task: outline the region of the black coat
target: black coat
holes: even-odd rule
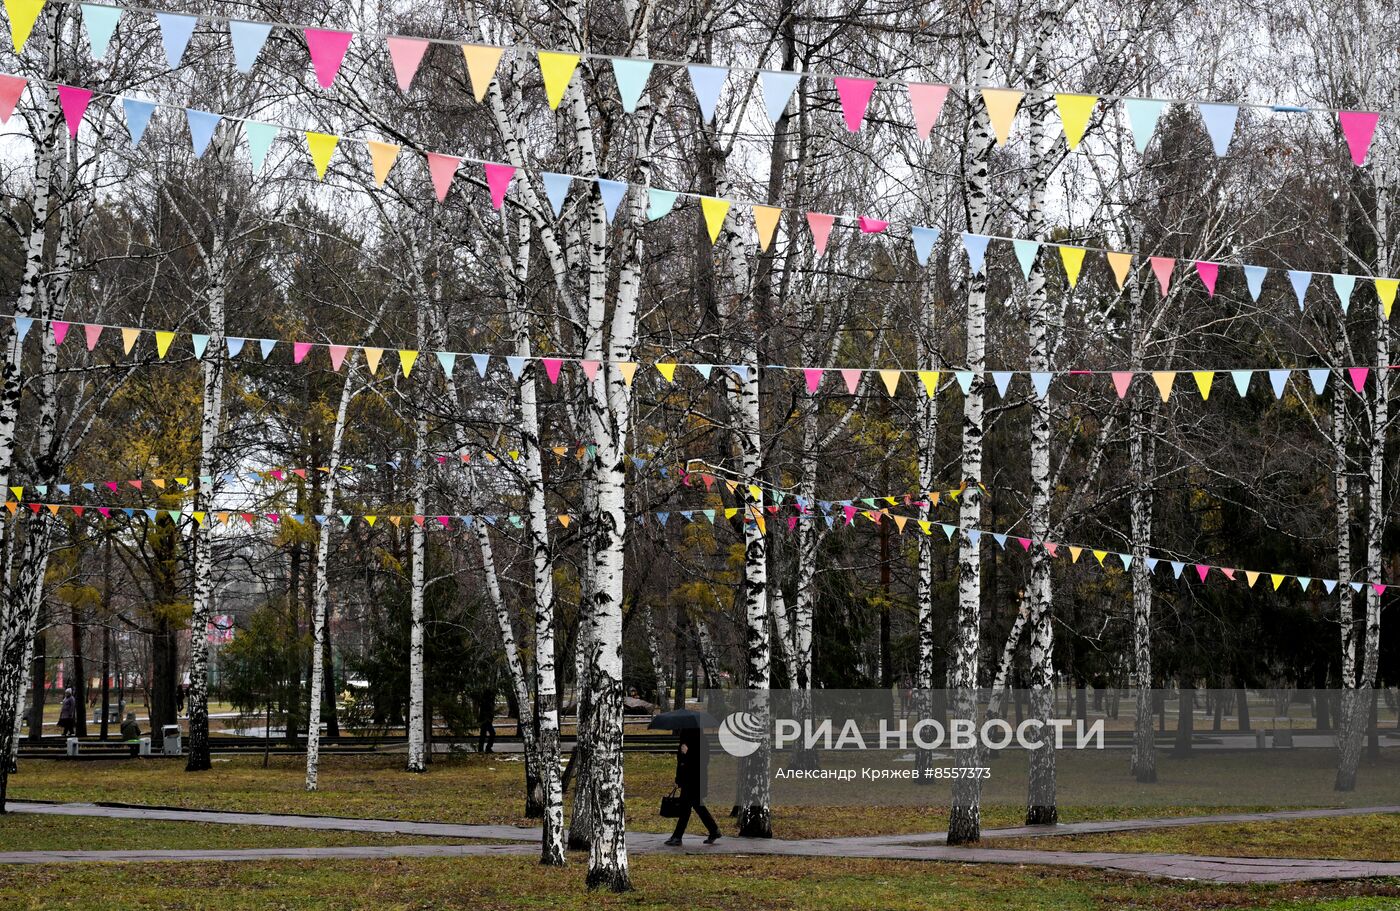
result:
[[[707,792],[709,747],[708,743],[699,730],[693,729],[680,730],[680,744],[677,750],[676,784],[680,787],[682,799],[692,803],[701,803]]]

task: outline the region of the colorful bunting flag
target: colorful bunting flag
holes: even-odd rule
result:
[[[1106,257],[1115,278],[1117,286],[1121,291],[1124,286],[1132,263],[1133,257],[1131,253],[1110,251],[1106,253]]]
[[[376,186],[382,187],[385,183],[391,170],[401,152],[401,146],[371,140],[366,143],[370,152],[373,172]]]
[[[258,56],[270,33],[272,26],[266,23],[231,20],[228,24],[237,71],[244,74],[249,73],[256,62]]]
[[[756,205],[751,208],[761,250],[766,252],[770,245],[774,233],[782,212],[782,208]]]
[[[921,266],[926,266],[933,249],[937,242],[941,233],[938,228],[914,226],[910,228],[917,258]]]
[[[511,165],[495,163],[484,163],[483,165],[491,201],[493,208],[500,210],[516,169]]]
[[[220,115],[191,109],[185,109],[191,138],[193,152],[196,158],[201,158],[205,152],[216,128],[221,119]]]
[[[349,32],[307,28],[303,30],[313,68],[318,82],[324,90],[332,86],[342,64],[346,52],[355,33]]]
[[[653,67],[652,61],[633,58],[612,58],[611,63],[620,98],[624,111],[629,114],[634,113],[639,102]]]
[[[244,123],[253,173],[257,173],[261,171],[266,155],[280,131],[280,126],[250,121]]]
[[[678,192],[653,188],[648,188],[648,199],[647,220],[654,221],[662,218],[672,210],[678,196]]]
[[[1168,294],[1171,277],[1174,270],[1175,259],[1169,257],[1155,256],[1149,258],[1150,266],[1159,283],[1160,293],[1164,298]]]
[[[97,58],[105,57],[112,37],[120,19],[122,12],[121,7],[105,6],[83,3],[81,6],[83,22],[88,34],[92,57]]]
[[[833,215],[811,212],[807,212],[806,217],[813,239],[817,257],[819,258],[824,255],[835,218]]]
[[[562,208],[572,183],[573,178],[569,175],[546,172],[541,172],[541,178],[544,185],[547,199],[556,218],[561,214]]]
[[[705,196],[700,199],[701,207],[704,220],[712,244],[716,243],[724,221],[731,204],[728,200]]]
[[[426,39],[392,36],[385,39],[395,73],[397,83],[401,91],[408,92],[417,70],[429,45]]]
[[[579,55],[539,50],[537,57],[546,92],[548,102],[551,109],[557,110],[580,59]],[[483,89],[478,89],[478,101],[482,97]],[[499,49],[497,49],[497,60],[499,60]],[[474,87],[478,84],[473,80]],[[468,62],[470,68],[470,58]]]
[[[1129,98],[1123,100],[1131,131],[1134,136],[1136,150],[1140,155],[1144,153],[1155,131],[1156,125],[1167,102],[1154,99]]]
[[[970,268],[973,274],[982,274],[984,267],[985,254],[990,240],[988,236],[962,232],[962,241],[967,254]]]
[[[1379,118],[1378,114],[1373,112],[1339,111],[1337,116],[1353,162],[1357,166],[1363,166],[1366,162]]]
[[[22,52],[46,0],[4,0],[4,5],[9,21],[13,47],[17,54]]]
[[[317,175],[319,181],[324,178],[333,154],[339,142],[340,137],[335,135],[306,131],[305,136]]]
[[[1198,108],[1216,155],[1220,157],[1226,156],[1235,127],[1239,108],[1232,105],[1200,103]]]
[[[618,207],[625,196],[628,186],[626,182],[607,180],[600,178],[596,180],[605,212],[606,222],[611,223]]]
[[[1194,264],[1198,275],[1208,293],[1208,297],[1213,298],[1215,291],[1218,275],[1219,267],[1218,263],[1197,260]]]
[[[426,156],[430,176],[438,202],[444,202],[462,160],[458,157],[429,152]]]
[[[910,83],[908,87],[911,108],[917,133],[921,139],[927,139],[940,116],[949,88],[945,85]]]
[[[1070,288],[1076,287],[1086,251],[1081,247],[1060,245],[1059,250]]]
[[[482,45],[464,44],[462,49],[470,83],[475,100],[479,103],[483,101],[502,57],[503,48]],[[540,57],[540,64],[547,92],[552,93],[552,79],[561,78],[556,69],[562,68],[568,55],[552,55],[548,65],[552,69],[546,69],[546,61],[543,53]],[[551,95],[551,108],[557,107],[579,58],[573,57],[573,62],[562,76],[562,82],[558,87],[558,100]]]
[[[801,78],[800,74],[786,71],[764,71],[759,72],[759,80],[765,103],[766,112],[771,124],[775,124],[782,116],[793,93]]]
[[[156,105],[150,102],[128,98],[122,98],[124,115],[132,146],[138,145],[147,127]]]
[[[1082,140],[1094,108],[1098,101],[1098,96],[1073,94],[1056,94],[1055,99],[1068,147],[1072,151],[1076,150]]]
[[[197,21],[195,16],[172,13],[159,12],[155,14],[160,30],[162,43],[170,69],[178,69],[184,52],[191,37]]]
[[[27,83],[23,77],[0,74],[0,124],[8,123]]]
[[[862,79],[846,77],[835,77],[833,80],[843,112],[844,121],[849,132],[859,132],[868,106],[877,82],[872,79]]]
[[[728,68],[710,65],[690,64],[687,68],[701,113],[703,122],[708,122],[713,119],[720,95],[729,72]]]
[[[1008,141],[1013,120],[1021,101],[1024,96],[1024,92],[1012,89],[984,88],[980,91],[996,138],[997,145],[1004,145]]]
[[[71,138],[76,138],[80,125],[93,94],[90,90],[82,88],[58,84],[56,88],[62,112]]]

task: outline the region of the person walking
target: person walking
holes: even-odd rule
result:
[[[66,739],[72,737],[76,728],[76,717],[77,709],[75,697],[72,688],[67,688],[60,707],[58,722],[62,735]]]
[[[681,728],[678,732],[679,738],[675,784],[680,790],[681,808],[672,837],[664,843],[669,846],[680,846],[693,810],[709,833],[703,842],[711,845],[722,836],[713,817],[703,802],[707,791],[708,765],[708,744],[700,728]]]

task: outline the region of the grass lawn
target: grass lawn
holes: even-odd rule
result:
[[[570,868],[543,869],[531,859],[509,857],[352,861],[156,864],[92,864],[0,869],[0,907],[22,911],[117,911],[123,909],[357,909],[404,911],[423,909],[696,909],[702,911],[793,909],[913,911],[1103,911],[1108,908],[1159,911],[1246,908],[1274,911],[1392,911],[1400,900],[1400,885],[1390,881],[1243,887],[1151,880],[1080,871],[850,859],[718,856],[642,856],[631,859],[635,892],[625,895],[587,894],[583,887],[584,862],[572,855]]]
[[[198,823],[39,815],[10,813],[0,817],[0,851],[105,850],[185,849],[204,850],[286,847],[355,846],[418,844],[462,844],[465,840],[349,831],[323,831],[257,826],[213,825]]]
[[[1164,829],[1041,838],[998,839],[988,845],[1007,848],[1146,853],[1180,853],[1248,857],[1274,857],[1400,861],[1400,815],[1367,815],[1365,816],[1275,821],[1241,824],[1211,824]]]

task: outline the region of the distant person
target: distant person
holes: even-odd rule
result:
[[[703,843],[712,844],[721,837],[721,833],[703,800],[707,792],[708,764],[708,744],[699,728],[683,728],[678,731],[679,738],[675,784],[680,789],[681,809],[672,837],[664,843],[669,846],[680,846],[693,810],[709,832]]]
[[[136,718],[134,711],[128,712],[120,727],[120,733],[124,741],[130,742],[130,755],[139,756],[139,743],[142,733]]]
[[[495,693],[491,691],[484,691],[481,697],[479,708],[481,716],[481,725],[478,738],[478,753],[493,753],[496,737],[496,730],[494,725],[495,703]]]
[[[912,708],[913,690],[912,680],[907,676],[901,679],[900,688],[900,696],[901,712],[904,717],[908,717]]]
[[[184,712],[186,703],[187,686],[184,684],[177,685],[176,700],[176,706],[177,714]]]
[[[76,728],[77,712],[76,700],[72,688],[67,688],[60,707],[58,722],[63,737],[68,738],[72,737]]]

